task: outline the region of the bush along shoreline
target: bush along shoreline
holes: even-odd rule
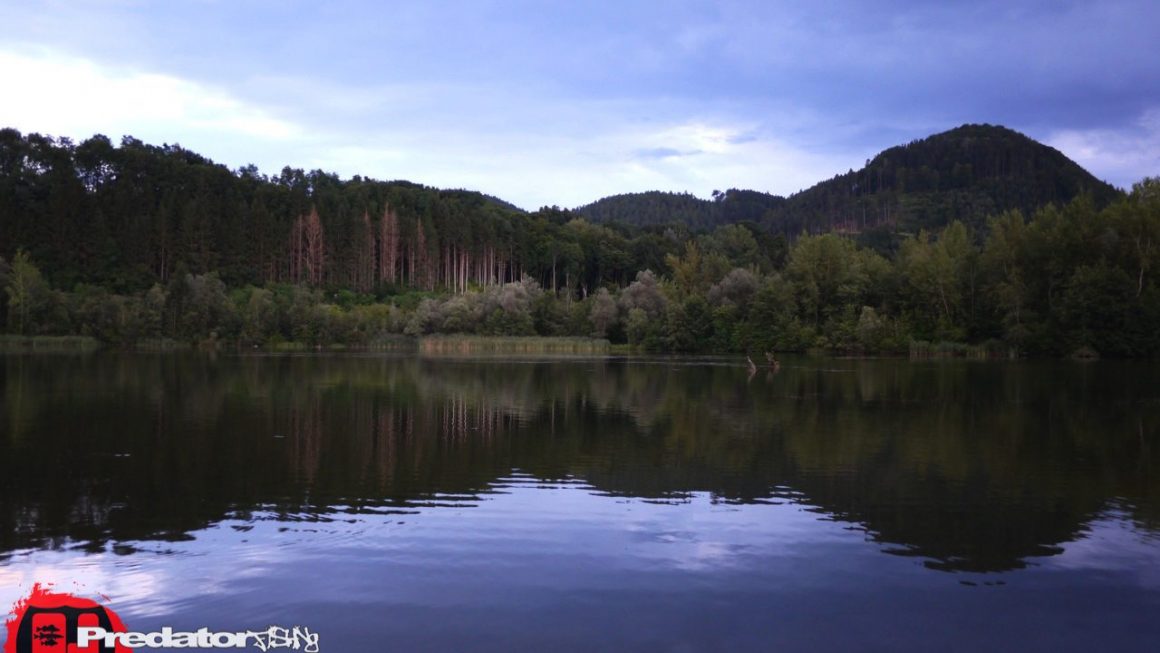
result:
[[[824,352],[859,355],[894,355],[918,358],[1104,357],[1154,359],[1160,356],[1160,289],[1153,278],[1160,265],[1160,180],[1145,180],[1122,200],[1099,210],[1083,196],[1063,207],[1048,206],[1027,217],[1013,210],[992,218],[980,234],[955,221],[938,233],[923,230],[907,236],[885,254],[842,234],[799,235],[777,265],[755,255],[758,246],[746,230],[733,224],[686,240],[680,250],[621,285],[611,280],[592,288],[573,284],[546,288],[533,278],[431,290],[386,283],[369,292],[305,283],[228,286],[217,272],[177,271],[166,281],[135,292],[116,292],[104,286],[79,282],[68,291],[54,286],[26,250],[0,261],[0,280],[7,296],[0,317],[10,333],[3,350],[90,349],[98,342],[108,346],[160,350],[190,346],[285,350],[332,348],[484,352],[498,348],[497,342],[477,338],[521,338],[504,346],[510,351],[602,351],[598,342],[645,352],[702,353]],[[593,226],[572,222],[564,228],[589,229]]]

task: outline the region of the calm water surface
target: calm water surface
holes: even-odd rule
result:
[[[932,363],[796,359],[772,375],[723,359],[468,360],[371,355],[253,356],[106,355],[0,357],[0,606],[9,606],[38,581],[90,595],[102,594],[132,629],[258,630],[270,624],[306,626],[320,635],[321,651],[437,651],[1158,650],[1160,624],[1160,367],[1125,363]]]

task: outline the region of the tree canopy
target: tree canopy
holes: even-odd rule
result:
[[[392,334],[594,335],[655,350],[698,351],[827,350],[901,353],[917,342],[975,343],[989,350],[1057,355],[1085,349],[1109,355],[1146,357],[1160,354],[1160,295],[1154,279],[1160,253],[1160,181],[1146,178],[1126,195],[1100,184],[1057,152],[1002,128],[969,126],[885,152],[864,169],[784,200],[732,188],[705,202],[689,196],[651,194],[674,206],[668,223],[639,226],[551,206],[528,213],[481,193],[286,168],[269,178],[248,165],[233,172],[177,145],[150,146],[126,136],[117,147],[101,135],[80,143],[0,129],[0,272],[8,300],[3,314],[9,331],[26,335],[82,333],[120,344],[161,337],[185,340],[367,344]],[[833,212],[861,206],[866,222],[785,219],[791,208],[818,204]],[[683,218],[682,210],[710,205],[710,220]],[[949,199],[961,192],[979,200],[960,205]],[[910,178],[925,166],[932,174]]]

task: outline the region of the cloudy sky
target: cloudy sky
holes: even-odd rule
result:
[[[509,0],[322,1],[266,0],[0,0],[0,125],[81,140],[98,132],[117,140],[126,133],[153,144],[177,143],[234,168],[253,162],[266,174],[293,167],[482,190],[529,209],[554,204],[571,208],[609,194],[656,189],[708,194],[735,186],[788,194],[855,167],[884,148],[969,122],[1004,124],[1054,146],[1108,182],[1125,187],[1147,175],[1160,175],[1160,5],[1153,0],[876,2]]]

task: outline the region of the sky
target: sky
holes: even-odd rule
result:
[[[745,188],[787,195],[849,170],[886,148],[968,123],[1002,124],[1062,150],[1098,177],[1123,188],[1160,172],[1160,7],[1154,0],[877,2],[851,1],[547,0],[283,1],[246,0],[0,0],[0,127],[83,140],[95,134],[182,146],[235,169],[251,163],[268,175],[289,167],[482,191],[528,209],[552,205],[572,208],[612,194],[660,189],[708,197],[716,189]]]

